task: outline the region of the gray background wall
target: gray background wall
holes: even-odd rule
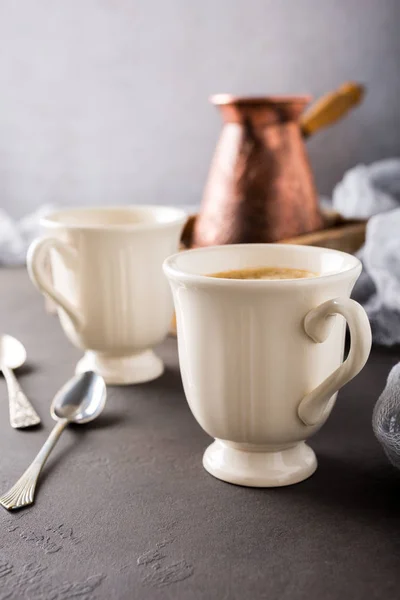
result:
[[[206,99],[213,92],[257,93],[288,93],[311,92],[317,97],[348,79],[360,80],[369,87],[364,104],[338,125],[317,135],[308,145],[320,192],[328,194],[347,168],[359,163],[400,154],[399,4],[398,0],[93,0],[0,0],[0,206],[18,216],[45,202],[65,204],[149,202],[192,204],[198,203],[220,127],[219,115]]]

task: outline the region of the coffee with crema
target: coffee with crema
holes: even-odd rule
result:
[[[272,280],[295,279],[308,278],[317,277],[316,273],[307,270],[278,267],[249,267],[247,268],[231,270],[210,274],[211,277],[229,279],[264,280]]]

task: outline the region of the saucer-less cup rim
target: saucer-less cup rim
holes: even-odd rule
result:
[[[54,210],[40,219],[40,225],[49,230],[91,230],[102,231],[106,230],[115,231],[147,231],[166,228],[171,225],[183,224],[187,219],[187,213],[181,208],[162,205],[152,205],[139,204],[135,205],[105,206],[86,206],[72,207]],[[128,218],[126,222],[120,221],[123,217]],[[107,217],[112,219],[107,222]]]
[[[163,268],[166,275],[172,280],[190,283],[195,282],[202,285],[219,286],[234,286],[250,288],[288,287],[297,286],[312,286],[326,284],[328,279],[334,282],[346,275],[358,277],[362,269],[362,264],[358,258],[345,252],[333,249],[313,246],[290,244],[262,243],[258,244],[238,244],[214,246],[193,249],[173,254],[164,261]],[[342,264],[340,268],[318,273],[313,277],[289,279],[238,279],[217,277],[210,277],[210,274],[218,272],[218,268],[206,273],[196,273],[188,266],[183,266],[187,259],[194,258],[198,255],[217,253],[233,254],[237,251],[244,252],[248,250],[262,250],[272,249],[289,254],[294,252],[304,255],[308,254],[332,256],[342,260]],[[278,267],[312,270],[307,269],[307,265],[280,265],[274,260],[273,264],[256,264],[252,263],[245,266],[238,266],[234,263],[229,267],[224,268],[219,271],[252,267]]]

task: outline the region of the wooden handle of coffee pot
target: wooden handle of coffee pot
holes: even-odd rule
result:
[[[361,102],[365,94],[365,87],[359,83],[351,82],[346,82],[335,91],[325,95],[314,103],[311,107],[300,119],[300,126],[304,137],[308,137],[317,131],[334,123],[346,115],[350,110]]]

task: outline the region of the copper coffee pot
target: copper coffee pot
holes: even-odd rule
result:
[[[313,177],[303,139],[320,128],[336,121],[363,97],[363,87],[357,84],[348,83],[322,99],[301,118],[304,109],[311,100],[310,96],[286,97],[240,97],[228,95],[215,95],[210,100],[221,109],[224,125],[212,163],[202,202],[200,213],[194,225],[192,246],[236,243],[271,242],[292,237],[320,229],[323,224]]]

